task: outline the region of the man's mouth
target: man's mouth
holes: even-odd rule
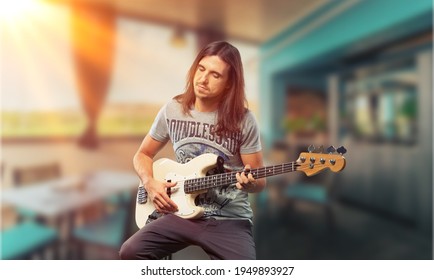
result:
[[[197,89],[206,90],[207,92],[208,88],[207,87],[201,84],[199,84],[195,85],[199,88]]]

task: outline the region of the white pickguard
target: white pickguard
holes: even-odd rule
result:
[[[211,154],[204,154],[198,157],[197,157],[185,164],[181,164],[169,159],[161,159],[154,162],[153,167],[154,178],[161,181],[166,182],[170,180],[177,183],[176,187],[171,188],[171,199],[178,205],[179,210],[173,214],[186,219],[192,219],[201,217],[203,214],[203,209],[194,204],[195,197],[199,194],[207,191],[205,190],[192,194],[185,194],[183,180],[205,177],[208,170],[216,166],[217,160],[217,155]],[[136,211],[135,215],[137,227],[141,228],[145,225],[149,215],[150,215],[155,211],[155,207],[148,196],[143,203],[136,202]]]

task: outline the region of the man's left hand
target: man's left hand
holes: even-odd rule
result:
[[[251,168],[249,164],[247,164],[244,169],[242,173],[236,173],[236,178],[238,182],[236,183],[236,187],[241,190],[248,192],[251,192],[255,190],[256,186],[256,180],[250,172]]]

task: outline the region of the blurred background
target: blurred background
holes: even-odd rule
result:
[[[187,72],[198,51],[208,43],[217,40],[227,40],[239,49],[243,60],[249,106],[259,121],[267,166],[296,160],[312,144],[314,154],[329,153],[337,159],[346,158],[346,167],[339,173],[327,170],[311,177],[299,172],[268,178],[268,187],[264,192],[250,196],[255,215],[255,236],[258,259],[433,259],[433,197],[432,0],[334,0],[241,0],[237,1],[187,0],[17,0],[1,2],[1,129],[2,259],[116,259],[119,247],[137,228],[134,221],[135,195],[138,183],[132,164],[132,158],[162,104],[183,91]],[[207,257],[199,248],[191,247],[173,255],[172,259],[199,259]],[[171,146],[167,145],[156,157],[174,158]],[[329,146],[344,146],[347,152],[338,152]]]

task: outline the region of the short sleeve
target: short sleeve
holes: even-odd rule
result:
[[[262,149],[259,130],[258,125],[256,119],[252,113],[248,111],[244,120],[242,130],[242,139],[240,149],[240,154],[246,154],[255,153],[261,151]]]
[[[150,130],[149,133],[150,136],[157,141],[165,143],[169,140],[169,133],[167,124],[166,120],[166,116],[167,104],[160,109],[160,110],[155,118]]]

